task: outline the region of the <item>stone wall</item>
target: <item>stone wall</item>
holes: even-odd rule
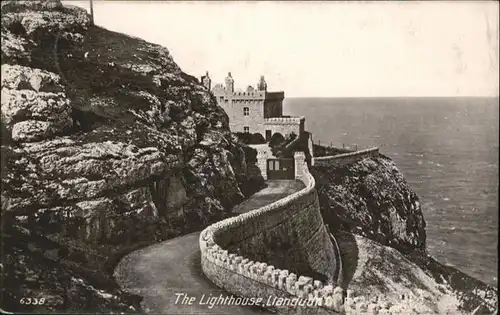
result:
[[[304,172],[305,170],[305,168],[304,167],[300,167],[305,163],[305,156],[304,152],[296,152],[294,153],[295,173],[295,178],[299,180],[305,176]]]
[[[304,306],[275,306],[281,313],[304,314],[329,314],[343,311],[343,290],[339,287],[335,287],[338,262],[335,261],[335,249],[321,217],[314,179],[302,158],[297,166],[300,170],[297,174],[306,187],[300,191],[271,204],[244,214],[218,222],[206,228],[200,235],[201,264],[204,274],[212,281],[220,287],[231,293],[242,297],[257,298],[267,301],[269,297],[296,298],[304,302]],[[290,256],[294,259],[285,259]]]
[[[267,165],[268,153],[266,150],[258,149],[257,150],[257,165],[261,172],[261,176],[266,180],[267,180]]]
[[[318,157],[313,158],[313,166],[332,166],[337,167],[349,164],[363,159],[367,157],[375,157],[379,156],[379,150],[378,146],[373,148],[347,153],[330,156]]]
[[[314,165],[314,153],[313,144],[312,133],[309,132],[307,133],[308,137],[308,148],[311,158],[311,165]]]

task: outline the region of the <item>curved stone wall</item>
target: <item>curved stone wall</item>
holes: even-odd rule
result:
[[[300,191],[269,205],[238,216],[215,223],[201,232],[200,237],[201,263],[204,274],[218,286],[235,295],[250,298],[261,298],[263,307],[276,308],[282,313],[305,314],[331,314],[343,310],[343,290],[339,287],[335,287],[338,264],[335,259],[337,253],[324,224],[320,213],[314,178],[309,172],[306,164],[302,159],[299,179],[307,186]],[[282,298],[303,303],[298,305],[266,305],[269,298]]]
[[[317,157],[313,158],[313,166],[332,166],[337,167],[342,166],[358,161],[367,157],[379,157],[379,150],[378,146],[373,148],[358,151],[341,154],[331,156]]]

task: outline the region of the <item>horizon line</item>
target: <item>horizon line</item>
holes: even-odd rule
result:
[[[302,98],[344,98],[342,99],[351,98],[499,98],[500,96],[499,95],[493,96],[483,95],[485,96],[429,96],[414,96],[416,95],[410,96],[401,95],[397,96],[288,96],[284,98],[287,99],[295,98],[293,99]]]

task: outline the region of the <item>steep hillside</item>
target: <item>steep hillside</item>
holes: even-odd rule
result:
[[[134,248],[198,229],[225,216],[230,208],[244,199],[242,191],[248,194],[262,182],[262,178],[248,173],[256,167],[246,165],[244,149],[231,138],[226,114],[195,78],[186,74],[177,66],[166,48],[92,25],[86,12],[76,7],[63,7],[59,1],[1,1],[2,61],[2,294],[1,309],[9,311],[51,312],[56,311],[76,312],[129,311],[138,310],[138,300],[118,290],[110,274],[117,259]],[[22,297],[44,299],[43,305],[28,305],[20,301]]]
[[[425,222],[417,195],[413,192],[393,161],[381,154],[378,158],[369,158],[341,167],[313,167],[312,172],[316,179],[323,217],[338,240],[344,268],[344,287],[353,291],[357,302],[364,308],[383,297],[385,306],[393,305],[392,313],[445,313],[449,314],[479,312],[475,314],[491,314],[496,310],[497,290],[451,267],[442,265],[431,257],[426,250]],[[408,303],[408,296],[413,300]]]

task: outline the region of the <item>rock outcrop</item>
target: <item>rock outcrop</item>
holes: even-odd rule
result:
[[[425,224],[418,197],[411,189],[394,163],[383,155],[378,158],[364,159],[356,163],[352,163],[344,167],[313,167],[312,172],[317,179],[318,191],[323,209],[323,216],[332,226],[333,230],[341,229],[369,237],[384,245],[388,245],[400,249],[425,249],[426,239]]]
[[[39,297],[52,296],[44,311],[129,311],[139,308],[137,302],[119,291],[102,292],[116,287],[106,271],[120,255],[136,247],[177,235],[182,232],[197,229],[225,216],[230,208],[244,199],[243,189],[249,195],[247,165],[243,148],[231,138],[227,115],[197,79],[183,72],[176,64],[166,48],[92,25],[85,10],[75,7],[64,6],[58,1],[1,1],[2,59],[2,229],[5,260],[3,265],[2,309],[9,311],[40,311],[34,306],[21,305],[18,300],[24,296]],[[67,289],[48,292],[35,284],[41,282]],[[85,303],[85,294],[91,294],[107,303]],[[21,274],[40,274],[35,277],[26,277]],[[261,183],[258,175],[251,175]]]
[[[427,253],[426,244],[425,222],[417,195],[413,192],[393,161],[381,154],[379,157],[371,157],[343,166],[312,167],[311,171],[316,179],[317,187],[323,219],[338,240],[343,264],[344,288],[353,295],[346,300],[346,311],[353,314],[363,313],[372,314],[375,309],[381,314],[398,314],[402,313],[425,314],[433,313],[446,314],[493,314],[497,309],[497,290],[477,280],[454,268],[440,264]]]

